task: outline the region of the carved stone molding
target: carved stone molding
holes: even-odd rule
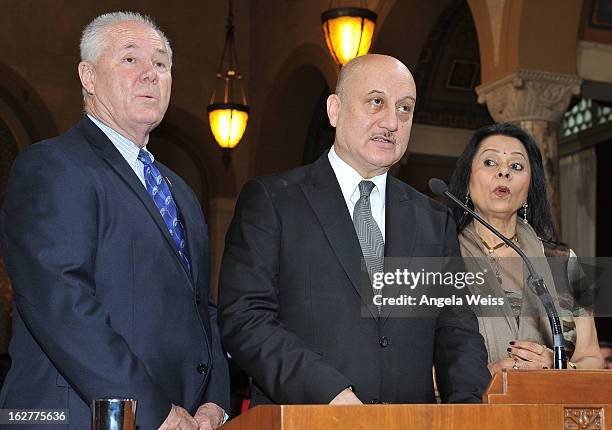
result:
[[[600,430],[604,428],[604,408],[570,408],[566,407],[564,410],[564,430]]]
[[[496,122],[515,122],[531,120],[539,120],[556,123],[560,122],[569,105],[572,96],[580,94],[581,79],[577,76],[521,69],[495,82],[483,85],[476,88],[479,103],[485,103],[491,115]]]

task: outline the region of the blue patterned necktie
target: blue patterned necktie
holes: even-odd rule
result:
[[[190,264],[187,256],[186,249],[184,230],[179,218],[180,218],[179,210],[174,201],[167,182],[154,163],[152,155],[142,148],[139,153],[138,158],[144,165],[144,175],[146,188],[156,205],[166,225],[180,257],[182,263],[189,273]]]

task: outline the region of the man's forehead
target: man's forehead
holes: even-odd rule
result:
[[[399,99],[407,98],[416,99],[416,90],[413,81],[408,77],[401,79],[392,79],[394,78],[389,76],[371,77],[371,76],[364,79],[359,79],[359,77],[353,81],[352,90],[356,90],[361,95],[369,95],[390,96]]]
[[[158,33],[153,29],[143,24],[135,22],[122,22],[108,28],[108,33],[111,38],[112,44],[114,49],[125,49],[141,47],[144,44],[149,44],[161,52],[166,52],[166,48],[164,43]]]
[[[416,91],[415,84],[411,75],[406,69],[402,69],[395,67],[378,67],[374,64],[365,64],[352,72],[348,78],[346,83],[349,91],[356,90],[360,93],[367,94],[375,92],[396,97],[416,97]]]

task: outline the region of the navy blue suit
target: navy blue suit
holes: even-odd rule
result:
[[[226,360],[220,346],[216,309],[209,301],[209,257],[206,225],[196,197],[183,180],[160,163],[156,163],[169,182],[184,224],[191,267],[191,274],[183,267],[158,209],[135,173],[103,132],[86,117],[64,135],[33,145],[21,153],[13,166],[1,218],[3,250],[14,291],[13,336],[10,347],[12,365],[0,394],[0,408],[70,409],[69,427],[44,425],[44,429],[65,428],[82,430],[89,427],[91,399],[105,397],[129,397],[138,399],[137,422],[141,430],[156,429],[168,415],[172,402],[193,413],[201,403],[213,402],[228,411],[229,385]]]

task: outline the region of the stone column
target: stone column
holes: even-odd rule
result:
[[[479,103],[485,103],[491,115],[496,122],[512,122],[527,130],[534,138],[538,145],[542,154],[547,185],[547,189],[553,215],[559,235],[561,234],[561,218],[559,190],[559,163],[557,154],[559,126],[573,96],[579,95],[582,81],[578,76],[539,71],[521,69],[497,81],[482,85],[476,88]]]
[[[210,290],[213,301],[217,302],[218,296],[218,287],[220,267],[223,253],[226,233],[233,216],[236,199],[224,197],[217,197],[210,200],[209,225],[209,242],[211,257],[211,279]]]
[[[560,158],[561,198],[561,203],[563,218],[563,241],[571,245],[576,254],[583,257],[592,257],[596,256],[597,240],[597,163],[595,147],[591,148]]]

